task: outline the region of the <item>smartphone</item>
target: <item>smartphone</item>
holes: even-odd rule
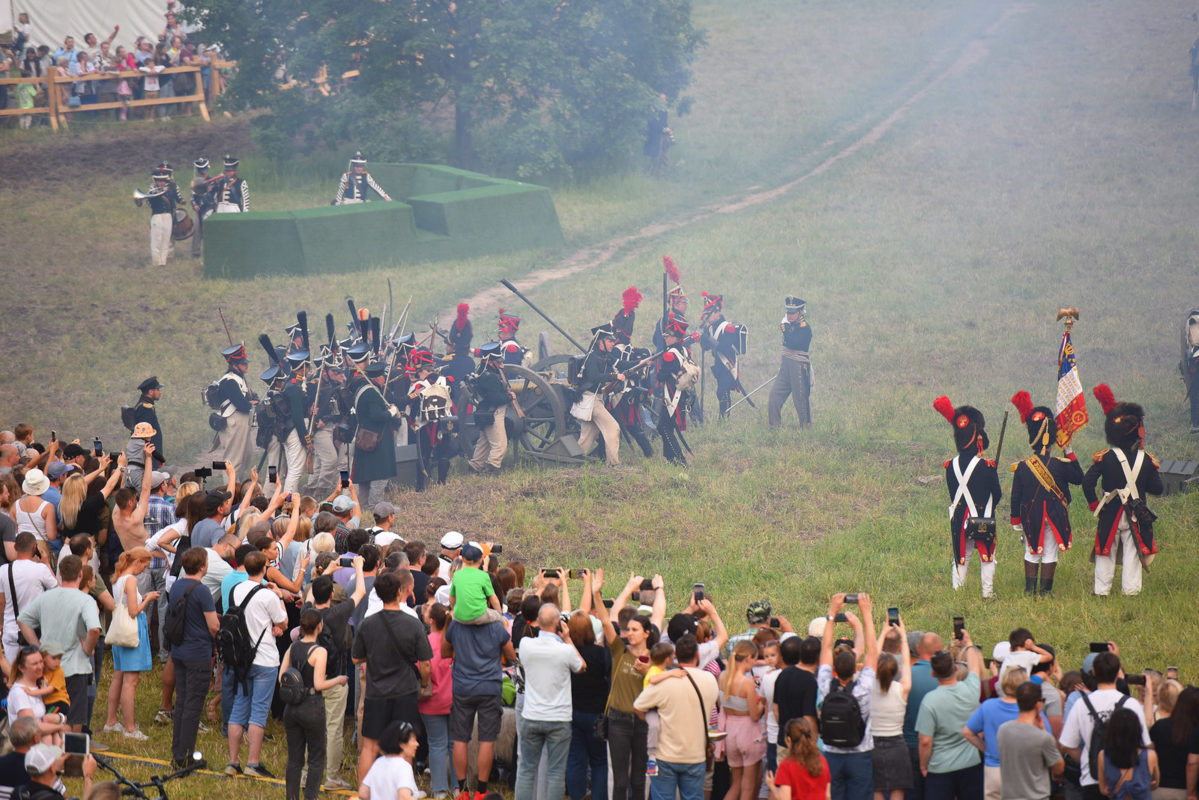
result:
[[[834,618],[834,623],[843,623],[848,622],[848,618],[844,612],[838,612]]]
[[[98,438],[94,438],[93,449],[94,454],[97,458],[101,458],[103,455],[102,441]]]
[[[543,572],[545,578],[551,578],[551,579],[559,577],[559,571],[556,569],[544,569]]]
[[[75,754],[86,755],[90,753],[90,735],[82,733],[66,732],[63,739],[64,752],[68,754]]]
[[[492,544],[490,550],[490,554],[502,554],[503,550],[502,544]]]
[[[1133,675],[1126,675],[1125,678],[1126,683],[1130,686],[1144,686],[1146,683],[1146,677],[1142,674],[1135,674]]]
[[[889,626],[898,627],[899,623],[899,610],[897,606],[892,606],[887,608],[887,617]]]
[[[962,637],[964,629],[964,618],[961,616],[953,616],[953,633],[954,639],[960,640]]]
[[[212,468],[214,471],[221,472],[225,471],[227,469],[227,465],[225,461],[214,461],[212,464]]]
[[[339,564],[343,566],[352,566],[355,555],[353,554],[344,554],[339,557]]]
[[[272,484],[277,483],[277,467],[272,465],[268,469],[268,482]]]
[[[53,442],[57,441],[57,436],[56,431],[52,430],[51,429],[50,441]]]
[[[1109,648],[1107,642],[1090,642],[1089,647],[1089,653],[1101,653],[1108,652]]]
[[[586,575],[587,571],[586,569],[573,569],[568,571],[566,576],[570,579],[582,579]]]
[[[858,604],[858,593],[850,593],[845,595],[843,603],[847,604]]]
[[[697,602],[702,601],[705,597],[705,583],[695,583],[693,586],[693,590],[694,600]]]
[[[653,580],[649,578],[642,580],[640,587],[640,591],[650,591],[654,589],[653,584]]]
[[[614,605],[614,599],[610,598],[606,598],[603,600],[603,604],[606,609],[611,609]]]
[[[342,470],[340,473],[340,482],[341,488],[348,488],[350,484],[350,475],[348,470]]]
[[[202,479],[204,478],[211,477],[212,473],[212,469],[205,467],[200,467],[195,470],[195,476]]]
[[[779,628],[781,624],[779,618],[775,617],[770,617],[768,623],[770,628]]]

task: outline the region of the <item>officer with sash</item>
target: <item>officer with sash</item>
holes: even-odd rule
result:
[[[342,175],[332,205],[360,204],[369,201],[369,192],[373,191],[384,201],[391,202],[392,198],[382,189],[366,169],[367,161],[359,150],[349,162],[349,170]]]
[[[499,473],[508,445],[505,423],[506,412],[509,404],[515,397],[502,376],[503,356],[499,343],[489,342],[478,349],[480,361],[471,383],[475,406],[474,419],[478,435],[473,455],[468,464],[469,468],[476,473]]]
[[[1052,448],[1056,435],[1056,424],[1052,410],[1044,406],[1034,407],[1029,393],[1021,390],[1011,399],[1027,428],[1033,455],[1012,466],[1013,478],[1011,493],[1011,524],[1022,536],[1025,546],[1025,594],[1037,594],[1038,568],[1040,573],[1040,595],[1051,595],[1059,551],[1070,550],[1072,543],[1072,534],[1069,516],[1070,491],[1069,484],[1081,485],[1083,473],[1072,447],[1066,447],[1066,458],[1052,457]]]
[[[812,372],[809,354],[812,331],[806,320],[806,303],[796,296],[788,296],[785,300],[785,312],[780,324],[782,335],[782,356],[779,370],[770,391],[768,402],[768,424],[771,430],[781,425],[781,410],[789,395],[793,401],[801,428],[811,426],[810,391],[812,383]]]
[[[723,315],[723,295],[703,292],[704,310],[701,318],[702,330],[700,342],[703,349],[714,353],[712,371],[717,383],[717,397],[719,404],[720,417],[726,417],[731,403],[731,393],[735,388],[744,393],[740,383],[738,355],[743,346],[743,327],[729,322]]]
[[[385,378],[386,364],[376,361],[355,374],[348,387],[353,394],[353,404],[355,436],[350,480],[359,486],[358,495],[365,498],[369,507],[383,500],[387,482],[398,474],[395,447],[395,420],[400,416],[398,408],[387,403],[380,391]]]
[[[216,213],[243,213],[250,211],[249,202],[250,194],[246,180],[237,176],[239,160],[230,155],[226,154],[223,161],[224,171],[221,182],[217,185],[216,198]]]
[[[610,466],[619,466],[620,427],[603,402],[604,388],[608,383],[625,380],[625,374],[616,372],[614,350],[616,335],[610,322],[592,328],[592,343],[580,366],[577,384],[582,398],[571,407],[571,414],[580,421],[581,430],[578,442],[584,455],[588,455],[593,448],[599,435],[603,437],[605,461]]]
[[[947,397],[941,396],[934,401],[934,406],[953,426],[955,444],[960,454],[943,463],[951,502],[949,509],[951,541],[953,550],[952,583],[955,590],[963,588],[966,582],[968,564],[972,548],[978,551],[981,561],[982,596],[985,600],[994,597],[995,549],[995,509],[1002,497],[995,461],[986,460],[983,455],[989,443],[985,430],[985,421],[981,412],[970,406],[954,407]]]
[[[662,332],[665,347],[657,359],[656,372],[659,398],[663,401],[663,409],[659,416],[657,428],[662,439],[663,454],[667,461],[678,466],[687,467],[687,462],[682,450],[681,432],[686,430],[687,403],[684,396],[694,384],[698,376],[699,368],[692,360],[685,340],[695,338],[687,334],[688,324],[682,317],[670,314]]]
[[[227,347],[221,352],[228,365],[227,372],[217,382],[218,410],[209,420],[217,430],[212,448],[201,457],[200,466],[210,467],[212,461],[224,461],[231,465],[237,474],[244,475],[249,457],[252,439],[251,414],[256,398],[249,388],[245,378],[250,363],[243,344]]]
[[[1142,568],[1150,563],[1157,551],[1153,530],[1155,516],[1145,503],[1146,496],[1163,494],[1158,460],[1144,450],[1144,411],[1140,404],[1116,401],[1110,388],[1101,383],[1093,391],[1105,413],[1105,436],[1110,448],[1094,453],[1093,462],[1082,480],[1083,491],[1092,512],[1098,519],[1094,552],[1094,595],[1106,596],[1110,593],[1118,560],[1122,560],[1121,588],[1125,595],[1138,595],[1142,587]],[[1101,479],[1104,494],[1100,497],[1095,490]]]

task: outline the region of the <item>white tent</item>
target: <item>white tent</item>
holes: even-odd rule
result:
[[[74,36],[78,48],[84,48],[83,37],[87,32],[94,33],[100,41],[106,39],[117,24],[121,27],[113,43],[114,48],[118,44],[130,49],[138,36],[152,37],[156,40],[165,27],[166,0],[0,0],[0,29],[8,31],[13,25],[3,25],[5,15],[10,14],[14,24],[22,12],[28,13],[33,27],[33,45],[49,45],[52,51],[62,44],[66,36]]]

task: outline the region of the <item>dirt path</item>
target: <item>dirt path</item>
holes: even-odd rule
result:
[[[611,239],[601,244],[579,250],[553,265],[536,271],[512,283],[523,292],[604,265],[621,253],[632,254],[645,252],[656,238],[717,216],[733,214],[780,199],[810,179],[829,171],[833,166],[875,144],[902,119],[909,109],[939,86],[945,79],[960,77],[989,54],[987,40],[995,36],[1010,18],[1030,10],[1031,3],[1019,2],[1009,6],[977,37],[961,47],[947,49],[937,53],[919,73],[896,92],[884,106],[893,109],[888,113],[879,109],[866,115],[839,135],[824,142],[805,156],[805,161],[820,159],[816,166],[773,188],[761,190],[756,186],[697,209],[674,220],[647,225],[629,234]],[[511,293],[502,285],[481,291],[466,299],[475,315],[512,303]],[[455,309],[447,309],[442,316],[454,317]],[[870,125],[882,113],[882,119]]]

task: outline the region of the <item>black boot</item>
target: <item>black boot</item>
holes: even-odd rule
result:
[[[1053,596],[1053,591],[1052,593],[1054,579],[1051,577],[1045,578],[1043,577],[1040,582],[1040,596]]]
[[[1036,588],[1037,580],[1035,576],[1031,577],[1027,576],[1025,578],[1025,595],[1034,595],[1036,592]]]

